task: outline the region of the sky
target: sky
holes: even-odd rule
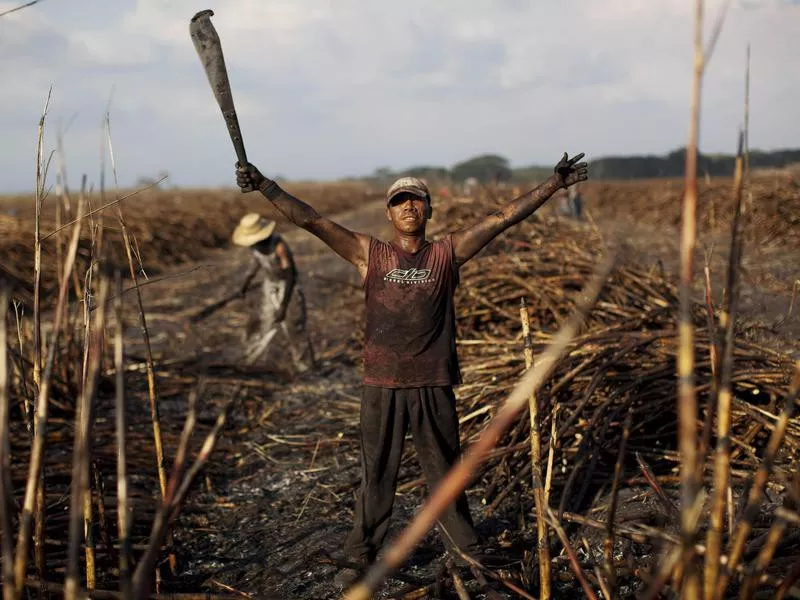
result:
[[[22,192],[34,189],[37,128],[49,89],[53,90],[45,126],[45,152],[53,151],[60,136],[71,187],[86,173],[90,182],[98,182],[104,141],[102,119],[109,108],[112,145],[120,184],[124,187],[166,171],[169,184],[182,187],[233,186],[235,157],[223,120],[188,33],[189,18],[201,9],[213,8],[250,162],[272,177],[325,180],[368,174],[381,167],[401,169],[417,165],[449,166],[480,153],[498,153],[517,166],[555,164],[562,153],[585,152],[589,159],[612,155],[662,154],[686,144],[692,69],[693,0],[404,0],[226,0],[215,5],[207,0],[43,0],[0,18],[0,192]],[[751,45],[750,147],[767,150],[800,146],[800,123],[796,109],[800,93],[800,0],[733,0],[705,76],[700,145],[704,152],[733,152],[743,118],[744,72],[747,43]],[[725,0],[707,0],[704,30],[707,40]],[[0,0],[0,13],[23,2]]]

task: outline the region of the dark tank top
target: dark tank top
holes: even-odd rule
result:
[[[461,382],[455,342],[455,315],[453,298],[458,282],[458,271],[450,235],[441,240],[427,243],[416,253],[408,253],[392,243],[371,239],[367,274],[364,282],[366,314],[365,338],[362,355],[364,370],[363,382],[367,385],[388,388],[407,388],[455,385]]]

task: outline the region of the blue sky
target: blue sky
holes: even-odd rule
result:
[[[50,85],[54,86],[45,139],[51,150],[61,129],[71,185],[75,186],[84,172],[95,183],[99,178],[103,115],[111,93],[111,124],[115,156],[122,186],[166,170],[174,186],[232,186],[235,157],[225,127],[188,34],[189,17],[203,8],[215,9],[213,20],[220,34],[249,158],[267,174],[297,179],[327,179],[369,173],[379,167],[401,168],[421,164],[448,165],[482,152],[502,153],[516,166],[554,163],[562,152],[586,152],[589,158],[615,154],[662,153],[685,144],[690,90],[693,1],[689,0],[454,0],[389,2],[384,0],[226,0],[215,5],[206,0],[42,0],[39,4],[0,18],[0,133],[0,192],[32,190],[37,123]],[[741,122],[746,44],[752,44],[750,147],[773,149],[800,146],[800,120],[796,116],[800,79],[796,75],[800,49],[800,7],[794,0],[734,0],[705,79],[701,147],[706,152],[732,152]],[[709,0],[707,4],[706,34],[723,0]],[[0,12],[22,2],[0,0]]]

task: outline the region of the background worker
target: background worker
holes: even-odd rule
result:
[[[251,314],[242,336],[242,355],[246,365],[252,365],[265,353],[279,330],[283,332],[288,344],[295,370],[302,372],[314,364],[313,350],[307,330],[307,315],[304,295],[297,283],[298,274],[291,250],[285,240],[275,232],[276,223],[256,213],[249,213],[243,216],[233,233],[232,240],[235,245],[251,249],[252,261],[244,279],[235,292],[205,308],[190,319],[195,322],[212,314],[233,300],[244,297],[252,281],[259,273],[263,273],[262,293],[258,310]]]

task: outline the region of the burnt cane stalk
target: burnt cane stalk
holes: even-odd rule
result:
[[[120,272],[116,270],[115,277],[115,286],[116,290],[114,300],[115,322],[114,349],[115,384],[115,418],[117,445],[117,517],[118,521],[120,588],[124,600],[132,599],[131,576],[131,552],[128,490],[126,438],[127,424],[125,398],[124,357],[124,345],[123,336],[124,328],[123,313],[122,280]]]
[[[102,357],[103,340],[108,289],[108,277],[101,277],[99,284],[98,305],[95,315],[94,330],[87,344],[87,370],[79,400],[78,421],[76,422],[73,459],[69,528],[67,577],[65,583],[65,599],[70,600],[78,597],[78,587],[79,557],[81,537],[85,535],[84,515],[87,498],[90,494],[90,443],[93,420],[93,402],[97,386]],[[93,564],[94,554],[90,552],[87,538],[87,589],[95,588]]]
[[[540,600],[549,600],[551,593],[550,557],[548,531],[545,516],[545,506],[541,462],[541,446],[540,423],[536,394],[532,392],[528,399],[530,422],[532,483],[537,521],[537,548],[540,571]],[[533,347],[530,330],[530,322],[527,306],[523,296],[520,311],[523,334],[526,369],[530,369],[534,365]]]
[[[717,442],[714,467],[714,483],[710,521],[706,542],[704,591],[706,600],[712,600],[718,576],[722,543],[722,534],[727,496],[730,483],[730,436],[732,389],[734,333],[736,310],[739,292],[738,272],[740,267],[741,245],[740,221],[742,202],[743,148],[743,133],[740,132],[736,162],[733,194],[735,209],[733,221],[727,280],[727,309],[723,319],[725,330],[720,369],[720,381],[717,406]]]
[[[8,290],[4,281],[0,278],[0,525],[2,529],[0,541],[2,564],[3,600],[13,600],[16,594],[13,566],[12,521],[10,511],[13,504],[13,491],[11,487],[10,445],[9,424],[9,407],[6,315],[9,301]]]
[[[162,500],[165,496],[167,491],[167,480],[159,408],[159,403],[154,371],[154,366],[149,331],[136,269],[132,252],[132,243],[122,207],[122,203],[117,203],[117,214],[121,229],[130,276],[136,293],[140,326],[145,347],[145,352],[148,392],[159,482]],[[111,164],[116,186],[116,166],[114,158],[110,127],[110,117],[106,115],[105,123],[107,140]],[[176,558],[174,553],[170,553],[169,562],[171,570],[174,572],[176,568]]]
[[[47,167],[44,160],[43,141],[44,127],[52,92],[52,86],[49,90],[44,109],[39,122],[37,140],[35,215],[34,261],[33,336],[33,379],[37,395],[41,386],[42,351],[41,324],[41,279],[42,269],[41,260],[42,250],[41,227],[41,210],[45,194],[44,190]],[[38,483],[38,490],[33,499],[35,514],[35,557],[39,579],[44,580],[46,576],[45,570],[46,562],[44,554],[44,541],[45,521],[43,473],[40,469],[39,476],[42,480]],[[17,580],[17,593],[21,593],[21,586]],[[34,431],[37,427],[36,417],[34,423]],[[44,594],[40,591],[40,597]]]
[[[55,361],[56,350],[66,311],[68,292],[68,279],[64,278],[60,286],[51,341],[49,345],[47,359],[38,390],[34,439],[32,444],[30,462],[23,503],[23,509],[17,543],[14,568],[16,593],[20,594],[25,581],[27,557],[34,516],[35,500],[41,491],[40,486],[48,416],[50,388]],[[79,243],[83,209],[83,202],[78,203],[78,219],[73,228],[73,234],[65,261],[65,273],[73,269]]]

